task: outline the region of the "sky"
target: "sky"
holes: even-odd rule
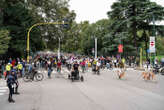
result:
[[[70,5],[70,9],[75,11],[75,12],[77,16],[76,15],[76,20],[78,23],[82,21],[88,20],[91,23],[93,23],[104,18],[108,18],[107,16],[107,12],[111,10],[111,8],[110,8],[114,1],[115,2],[118,0],[70,0],[69,5]],[[161,5],[164,6],[164,0],[151,0],[152,2],[156,2],[156,3]]]

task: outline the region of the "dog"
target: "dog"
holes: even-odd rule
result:
[[[119,79],[122,79],[125,75],[125,71],[124,70],[122,71],[117,70],[117,74]]]
[[[144,80],[152,80],[150,79],[154,80],[155,76],[156,75],[152,72],[142,72],[142,76]]]

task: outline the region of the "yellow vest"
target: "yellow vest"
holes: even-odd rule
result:
[[[9,63],[7,66],[6,64],[6,70],[9,71],[11,70],[11,67]]]
[[[122,61],[125,65],[125,58],[123,58]]]
[[[94,63],[96,66],[97,61],[93,61],[93,65]]]
[[[18,64],[17,68],[20,70],[22,70],[23,67],[22,64]]]

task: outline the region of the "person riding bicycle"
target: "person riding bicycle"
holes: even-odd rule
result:
[[[79,77],[79,65],[76,60],[75,63],[74,62],[72,70],[71,75],[76,78],[78,75]]]

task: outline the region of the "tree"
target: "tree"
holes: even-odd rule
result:
[[[0,11],[3,13],[0,13],[0,24],[1,27],[6,28],[10,31],[11,41],[10,39],[9,48],[7,54],[10,56],[14,57],[18,57],[23,56],[24,52],[26,49],[27,32],[31,26],[37,23],[46,22],[62,22],[64,18],[67,18],[68,24],[72,24],[72,22],[76,16],[74,12],[69,10],[68,7],[68,1],[66,0],[40,0],[39,2],[36,0],[30,0],[26,3],[22,0],[3,0],[0,5]],[[30,49],[33,53],[37,51],[46,49],[47,48],[51,49],[57,48],[58,40],[58,38],[62,36],[67,37],[67,32],[70,28],[65,29],[62,25],[46,25],[48,26],[43,25],[45,26],[40,26],[33,28],[30,34]]]
[[[1,55],[5,54],[8,49],[9,46],[8,46],[10,39],[9,35],[9,31],[4,29],[1,29],[0,32],[0,55]]]
[[[66,20],[69,25],[70,28],[71,26],[73,21],[74,21],[76,14],[75,15],[74,11],[70,11],[68,7],[68,0],[40,0],[38,4],[38,1],[36,0],[29,0],[28,5],[30,8],[31,6],[31,10],[34,10],[36,15],[42,15],[43,21],[41,22],[63,22],[63,20]],[[67,36],[67,32],[69,29],[68,27],[67,29],[62,25],[43,25],[45,26],[41,26],[38,28],[42,31],[41,36],[45,42],[46,46],[46,48],[48,48],[52,50],[56,49],[58,46],[58,41],[59,37],[61,38],[63,43],[64,43]]]
[[[101,55],[105,54],[104,50],[105,44],[104,46],[104,41],[105,39],[104,38],[106,34],[110,32],[110,29],[109,31],[108,26],[110,22],[108,19],[103,19],[96,22],[97,23],[89,24],[89,22],[83,22],[79,25],[81,25],[80,37],[81,35],[81,43],[80,43],[82,48],[82,52],[88,55],[93,55],[92,50],[94,47],[94,42],[95,44],[94,40],[95,36],[98,40],[98,54]]]
[[[156,40],[156,45],[157,55],[164,55],[164,51],[161,50],[164,50],[164,37],[158,36]]]
[[[147,30],[149,34],[149,35],[153,35],[152,31],[153,33],[152,27],[150,24],[153,20],[158,21],[160,21],[164,19],[164,9],[162,6],[158,5],[155,3],[148,0],[119,0],[113,4],[111,8],[113,10],[108,12],[109,20],[110,18],[113,22],[110,27],[112,30],[113,28],[113,35],[116,35],[117,33],[124,32],[128,32],[126,41],[127,40],[133,41],[132,42],[133,46],[136,48],[136,52],[137,52],[137,48],[141,46],[141,42],[145,41],[145,45],[147,45],[148,41]],[[140,35],[139,37],[137,33],[142,30],[143,30],[143,32],[141,36]],[[147,50],[147,46],[145,50],[145,51]]]

